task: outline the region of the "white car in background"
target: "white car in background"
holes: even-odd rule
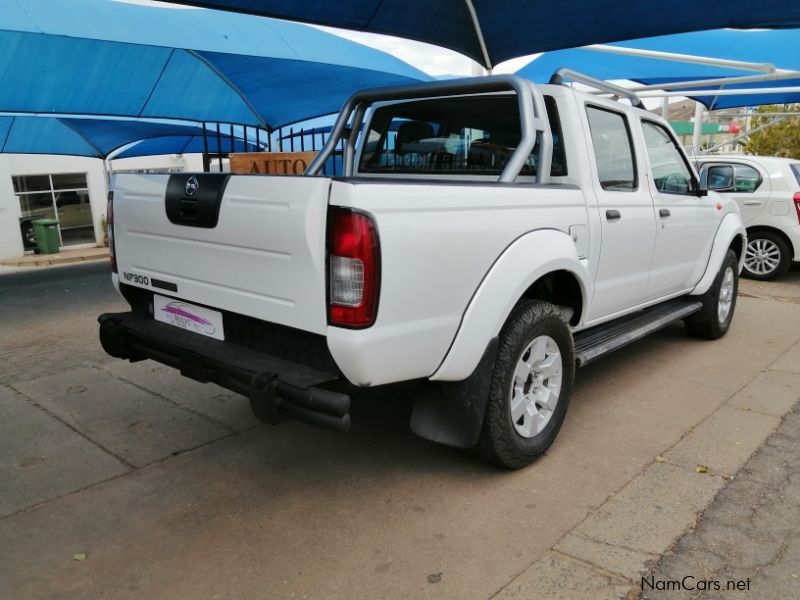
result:
[[[743,275],[757,280],[770,280],[784,275],[789,269],[793,261],[800,262],[800,160],[771,157],[736,155],[702,157],[698,161],[701,183],[736,200],[739,205],[748,236],[748,244],[745,257]]]

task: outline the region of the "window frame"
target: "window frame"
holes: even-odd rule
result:
[[[661,123],[656,120],[648,118],[640,118],[642,129],[642,133],[648,165],[650,177],[657,193],[681,196],[697,196],[700,188],[700,178],[678,140],[674,132],[670,126],[666,127]],[[656,187],[654,174],[649,153],[647,150],[647,144],[644,129],[645,124],[650,124],[664,131],[672,141],[677,151],[689,173],[690,177],[690,181],[693,185],[685,192],[666,191],[660,190]]]
[[[586,101],[584,104],[584,108],[589,136],[592,146],[592,151],[591,156],[594,161],[597,178],[598,183],[604,191],[629,193],[638,192],[640,187],[640,182],[638,160],[635,143],[633,137],[632,128],[628,113],[622,110],[618,110],[594,102]],[[631,151],[631,157],[633,169],[633,186],[631,189],[607,188],[601,180],[596,155],[594,140],[592,136],[592,129],[588,111],[590,108],[613,114],[621,117],[625,126],[628,140]]]

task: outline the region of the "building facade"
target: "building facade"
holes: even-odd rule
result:
[[[0,154],[0,260],[18,257],[36,246],[31,222],[38,218],[49,218],[58,220],[61,247],[102,244],[105,236],[104,228],[107,206],[108,177],[115,171],[202,171],[202,156],[197,154],[189,155],[170,155],[114,160],[107,164],[99,159],[71,156],[12,154]]]

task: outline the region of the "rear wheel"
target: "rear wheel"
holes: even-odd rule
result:
[[[786,274],[791,264],[791,255],[788,244],[781,236],[769,231],[755,231],[748,234],[748,242],[745,255],[743,274],[749,278],[759,280],[771,280]]]
[[[574,349],[571,331],[554,305],[540,301],[526,301],[515,309],[501,332],[484,423],[477,448],[478,452],[493,462],[509,469],[516,469],[528,465],[545,452],[557,436],[567,411],[575,370]]]
[[[717,339],[726,334],[731,324],[735,308],[738,290],[738,258],[732,250],[728,250],[720,270],[711,287],[700,299],[703,303],[702,309],[684,321],[687,331],[693,336],[712,340]]]

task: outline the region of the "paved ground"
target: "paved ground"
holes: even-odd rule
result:
[[[783,599],[796,598],[800,592],[800,404],[787,417],[779,428],[737,474],[733,481],[723,489],[702,516],[696,528],[682,538],[645,578],[641,597],[702,599],[722,596]]]
[[[354,430],[345,436],[290,422],[275,428],[256,424],[243,399],[215,386],[192,383],[153,363],[129,364],[105,358],[96,340],[96,314],[125,308],[110,286],[102,263],[0,276],[0,597],[5,598],[450,598],[613,597],[636,592],[640,577],[681,537],[721,489],[721,500],[743,464],[775,429],[800,395],[800,270],[779,284],[744,283],[733,329],[725,339],[711,343],[689,339],[677,325],[581,371],[566,426],[550,452],[533,467],[514,473],[498,472],[465,454],[418,440],[407,430],[409,403],[397,398],[364,397],[354,406]],[[789,509],[798,503],[798,490],[777,477],[767,489],[787,499],[775,507],[787,525],[773,530],[776,541],[795,535]],[[760,597],[791,589],[777,570],[759,579]],[[719,572],[746,577],[732,557]],[[746,530],[737,547],[760,547]]]

